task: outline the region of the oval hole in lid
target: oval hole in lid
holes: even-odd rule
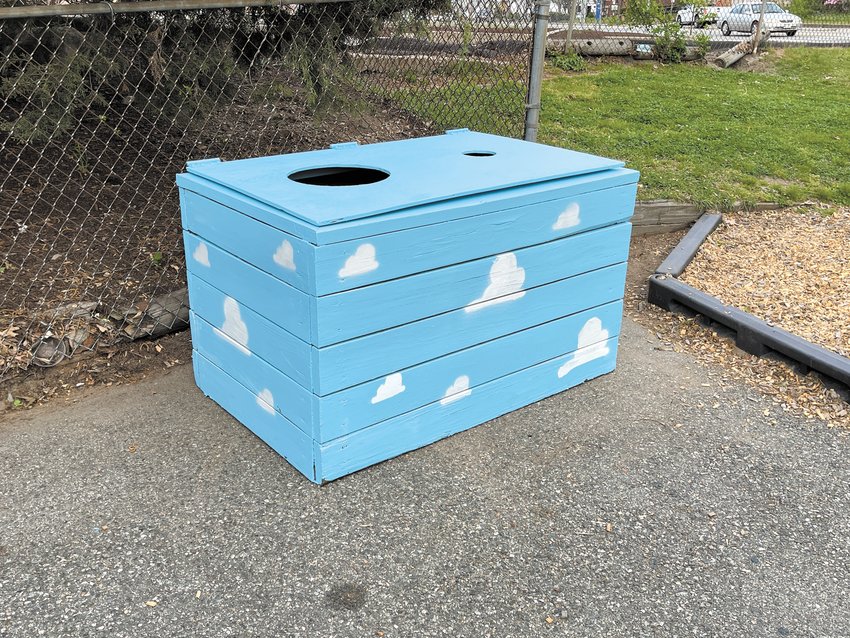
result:
[[[389,173],[378,169],[358,167],[332,166],[296,171],[288,175],[288,179],[303,184],[323,186],[349,186],[364,185],[379,182],[389,177]]]
[[[497,153],[490,151],[469,151],[462,153],[466,156],[473,157],[490,157],[495,155]]]

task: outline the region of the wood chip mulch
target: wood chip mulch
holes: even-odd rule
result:
[[[801,375],[785,362],[751,355],[737,348],[732,338],[706,326],[697,318],[666,312],[646,302],[646,279],[682,237],[682,233],[637,237],[632,242],[629,276],[625,298],[626,314],[652,331],[661,342],[660,347],[690,354],[707,367],[707,376],[711,382],[720,385],[742,382],[754,387],[772,399],[777,408],[783,412],[842,429],[850,429],[850,406],[836,390],[826,385],[814,374]],[[774,412],[767,410],[765,420],[775,421]],[[731,215],[734,220],[738,220],[739,215]]]
[[[726,215],[722,225],[708,238],[682,276],[682,281],[781,328],[846,357],[850,357],[850,209],[811,204],[788,209]]]

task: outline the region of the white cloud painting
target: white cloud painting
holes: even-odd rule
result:
[[[599,318],[593,317],[586,322],[579,333],[578,342],[578,348],[572,355],[558,370],[558,377],[562,378],[575,368],[598,358],[602,358],[609,354],[609,348],[607,342],[609,335],[608,330],[604,329]]]
[[[209,254],[208,248],[205,243],[201,242],[197,246],[193,253],[193,257],[195,261],[206,267],[210,267]]]
[[[233,345],[242,352],[247,355],[251,354],[247,347],[249,334],[246,323],[242,320],[239,305],[232,297],[225,297],[224,304],[224,312],[225,320],[220,330],[216,327],[215,332],[225,340]]]
[[[340,278],[350,277],[364,274],[372,271],[378,268],[379,264],[376,258],[376,251],[374,245],[366,243],[361,245],[356,249],[355,253],[348,258],[338,274]]]
[[[465,307],[466,312],[473,312],[489,306],[510,301],[521,298],[526,293],[522,289],[525,279],[525,269],[518,266],[516,255],[511,252],[496,256],[490,270],[489,282],[482,295]]]
[[[372,405],[393,397],[405,391],[406,387],[404,386],[401,373],[395,373],[386,377],[384,382],[378,388],[375,395],[371,400]]]
[[[446,390],[443,397],[439,402],[443,405],[447,405],[470,395],[471,394],[471,390],[469,386],[470,381],[468,375],[463,375],[456,378],[452,384]]]
[[[275,410],[274,398],[272,393],[267,387],[259,393],[256,398],[257,405],[270,414],[274,414]]]
[[[294,252],[292,244],[287,240],[284,239],[276,251],[273,258],[275,263],[284,268],[293,271],[297,270],[294,260]]]
[[[560,214],[553,226],[553,230],[560,230],[570,228],[580,224],[580,208],[578,203],[572,202],[566,206],[566,208]]]

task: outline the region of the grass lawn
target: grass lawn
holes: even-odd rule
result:
[[[847,11],[843,12],[817,13],[802,17],[803,24],[834,25],[850,25],[850,12]]]
[[[544,85],[540,142],[626,160],[628,166],[641,171],[640,199],[670,199],[695,202],[710,208],[728,209],[736,202],[750,204],[760,201],[790,203],[813,199],[850,205],[850,49],[790,49],[770,53],[768,69],[763,73],[721,70],[699,65],[677,65],[601,63],[578,75],[551,69]]]

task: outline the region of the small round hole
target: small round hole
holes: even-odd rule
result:
[[[470,151],[464,153],[465,156],[476,157],[488,157],[493,156],[497,153],[489,151]]]
[[[349,186],[364,185],[379,182],[389,177],[389,173],[382,170],[358,167],[341,167],[337,166],[308,169],[294,172],[288,175],[289,180],[304,184],[323,186]]]

